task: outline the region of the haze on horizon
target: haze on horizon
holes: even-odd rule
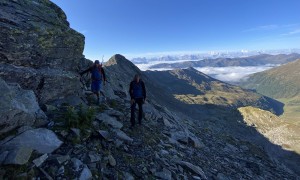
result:
[[[175,0],[171,1],[163,0],[146,0],[140,1],[136,0],[126,1],[117,0],[113,1],[98,0],[89,2],[82,0],[75,1],[63,0],[51,0],[64,10],[71,27],[84,35],[86,39],[84,54],[89,59],[101,59],[104,54],[106,60],[116,53],[122,54],[128,57],[144,56],[158,54],[186,53],[224,50],[231,51],[246,49],[251,50],[283,49],[296,48],[300,48],[300,13],[299,9],[300,5],[300,0],[290,0],[282,1],[266,0],[262,1],[258,0],[245,1],[235,0],[218,1],[216,0],[189,0],[185,1]]]

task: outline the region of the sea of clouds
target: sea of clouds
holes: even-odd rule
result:
[[[264,71],[278,66],[280,65],[274,64],[267,64],[269,65],[257,66],[240,66],[220,67],[199,67],[201,68],[196,67],[195,69],[216,79],[226,82],[237,83],[244,79],[249,75],[259,72]],[[164,68],[152,69],[148,68],[151,66],[162,62],[159,62],[153,61],[153,62],[146,64],[136,64],[137,67],[143,71],[149,70],[153,71],[157,70],[158,71],[171,70],[171,68],[169,69]],[[177,61],[167,62],[170,63],[180,62],[187,61],[191,61],[189,60],[179,60],[181,61]]]

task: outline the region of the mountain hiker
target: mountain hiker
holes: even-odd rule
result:
[[[130,118],[131,124],[131,128],[133,128],[135,124],[135,112],[136,104],[138,104],[139,110],[138,119],[140,126],[142,120],[143,110],[142,106],[145,102],[146,98],[146,91],[144,82],[140,79],[140,75],[136,74],[134,77],[133,81],[131,81],[129,91],[131,98],[131,120]]]
[[[93,66],[80,73],[81,76],[86,73],[89,72],[91,73],[91,77],[92,81],[91,86],[91,90],[95,95],[96,93],[97,99],[97,100],[98,105],[100,101],[99,99],[101,84],[103,80],[103,82],[105,86],[106,79],[105,72],[104,74],[104,69],[102,68],[102,64],[100,64],[99,60],[96,60]]]

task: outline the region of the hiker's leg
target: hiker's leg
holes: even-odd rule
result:
[[[135,124],[135,114],[136,102],[134,102],[131,106],[131,120],[130,118],[131,122],[131,126],[134,126]]]
[[[138,103],[139,109],[139,115],[138,116],[139,124],[141,124],[143,113],[143,106],[142,108],[143,103],[143,99],[139,99],[137,103]]]
[[[99,99],[99,92],[100,91],[96,92],[95,93],[97,97],[97,103],[99,103],[100,99],[99,101],[100,97]]]

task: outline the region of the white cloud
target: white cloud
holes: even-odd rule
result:
[[[300,28],[298,29],[296,29],[287,33],[281,35],[287,36],[291,35],[300,34]]]
[[[250,66],[242,67],[238,66],[230,67],[208,67],[196,68],[197,70],[202,72],[210,76],[222,81],[229,82],[238,82],[247,76],[251,74],[267,70],[279,65],[266,65],[264,66]]]
[[[271,64],[270,65],[258,66],[249,66],[243,67],[239,66],[223,67],[207,67],[195,68],[195,69],[216,79],[226,82],[238,82],[240,81],[248,75],[267,70],[277,66],[279,65]],[[136,64],[137,67],[143,71],[149,70],[149,67],[155,64],[162,63],[160,62],[155,62],[155,61],[148,64]],[[151,69],[151,71],[161,71],[170,70],[173,68],[159,68],[155,69]],[[178,61],[173,61],[176,62],[180,62]]]

